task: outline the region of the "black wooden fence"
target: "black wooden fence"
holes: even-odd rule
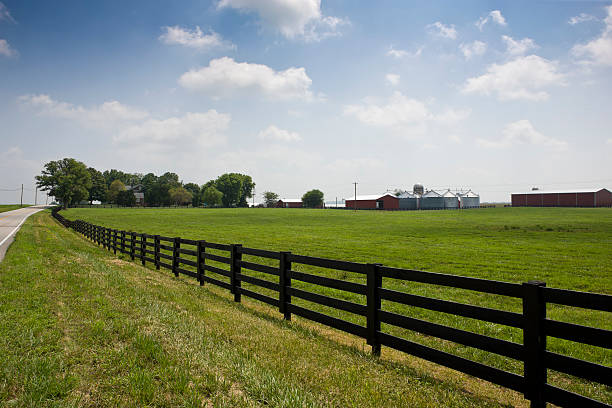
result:
[[[549,369],[612,387],[612,368],[549,351],[545,348],[548,336],[612,350],[612,331],[553,320],[546,318],[547,303],[607,312],[612,312],[612,296],[608,295],[549,288],[542,282],[535,281],[519,284],[444,274],[386,267],[379,264],[364,264],[249,248],[236,244],[229,245],[180,238],[123,231],[103,227],[79,220],[71,221],[64,218],[56,207],[52,215],[63,225],[80,233],[108,250],[128,255],[131,259],[171,270],[176,277],[182,274],[198,279],[200,286],[209,283],[229,290],[237,303],[243,295],[277,307],[288,321],[292,314],[365,338],[375,354],[379,354],[382,345],[393,348],[522,393],[533,407],[543,407],[548,402],[564,407],[605,407],[609,405],[547,383],[547,373]],[[522,300],[522,313],[518,313],[414,295],[382,287],[384,278],[464,289]],[[522,330],[523,344],[516,343],[438,324],[383,310],[382,300],[504,325]],[[522,376],[426,346],[382,331],[381,322],[521,361],[524,367]],[[363,295],[367,304],[360,304],[291,287],[294,280]],[[292,297],[298,298],[365,317],[365,327],[291,303]],[[295,265],[308,265],[365,275],[367,285],[295,271]],[[242,260],[244,254],[279,262],[277,267]],[[278,293],[275,298],[241,286],[243,282]],[[272,281],[250,276],[248,271],[256,271],[273,277]],[[207,260],[220,265],[227,265],[226,269],[211,265]]]

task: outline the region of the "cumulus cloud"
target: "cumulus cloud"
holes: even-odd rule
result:
[[[445,25],[438,21],[427,26],[431,33],[442,38],[453,39],[453,40],[457,38],[457,31],[454,25]]]
[[[493,10],[484,17],[482,17],[474,24],[480,29],[478,30],[482,31],[484,26],[490,21],[497,24],[501,26],[507,26],[507,22],[499,10]]]
[[[7,41],[3,39],[0,39],[0,56],[11,57],[13,57],[17,55],[17,51],[13,49]]]
[[[319,41],[328,37],[341,35],[339,27],[349,24],[349,20],[331,16],[324,16],[321,11],[321,0],[274,0],[262,1],[240,0],[220,0],[217,8],[232,8],[244,12],[253,12],[258,14],[263,24],[270,27],[289,39],[302,38],[308,41]]]
[[[466,44],[461,44],[459,47],[465,58],[469,59],[475,56],[483,55],[486,51],[487,47],[487,44],[481,41],[476,40],[474,42]]]
[[[409,98],[399,92],[395,92],[386,104],[380,104],[372,102],[359,105],[348,105],[344,107],[344,114],[355,117],[361,122],[370,126],[385,127],[420,126],[430,122],[449,123],[465,119],[469,115],[470,111],[449,110],[439,114],[432,113],[424,103],[415,99]]]
[[[148,152],[162,152],[172,150],[200,148],[207,148],[224,143],[227,137],[222,133],[227,129],[231,119],[230,115],[219,113],[215,110],[202,113],[187,113],[183,116],[164,119],[149,119],[137,124],[129,126],[114,136],[113,140],[115,144],[127,147],[136,146],[143,148]]]
[[[48,95],[44,94],[37,95],[23,95],[18,99],[21,104],[37,110],[43,115],[53,117],[78,121],[82,124],[94,127],[106,127],[121,123],[132,121],[142,120],[148,117],[148,112],[122,104],[117,101],[109,101],[97,106],[89,108],[55,100]]]
[[[529,38],[524,38],[520,40],[515,40],[511,37],[503,34],[502,39],[506,46],[506,51],[508,55],[513,56],[523,55],[529,51],[537,48],[537,46],[533,40]]]
[[[593,16],[585,13],[580,13],[579,15],[571,17],[568,21],[568,24],[573,25],[571,26],[576,25],[585,22],[596,20],[597,19]]]
[[[395,86],[399,84],[400,79],[400,75],[396,74],[388,73],[390,74],[386,74],[385,78],[389,84]]]
[[[312,93],[310,89],[312,81],[308,76],[304,68],[290,68],[283,71],[276,71],[266,65],[247,63],[239,63],[228,57],[211,60],[207,67],[191,70],[182,75],[179,80],[179,84],[187,89],[207,93],[214,97],[227,97],[239,92],[258,94],[270,99],[281,100],[295,99],[312,100]]]
[[[207,35],[203,33],[199,26],[192,30],[178,26],[166,26],[161,29],[165,31],[158,39],[166,44],[178,45],[201,50],[208,50],[214,48],[235,48],[235,45],[223,40],[223,38],[217,33],[211,30]]]
[[[10,13],[10,12],[6,6],[1,2],[0,3],[0,21],[7,21],[12,23],[16,23],[16,22]]]
[[[558,71],[557,63],[535,55],[530,55],[517,58],[504,64],[493,64],[488,67],[486,73],[477,77],[469,78],[462,89],[463,93],[474,93],[486,95],[496,94],[499,100],[516,100],[521,99],[538,101],[547,99],[549,95],[543,88],[558,85],[564,85],[564,75]]]
[[[420,56],[422,52],[424,47],[422,46],[418,48],[415,52],[410,52],[405,50],[397,49],[395,49],[392,45],[387,52],[386,55],[392,57],[399,59],[406,57],[416,57]]]
[[[271,125],[258,133],[258,138],[265,140],[281,141],[286,142],[301,141],[302,139],[300,135],[296,132],[292,132],[279,128],[274,125]]]
[[[557,150],[566,150],[568,146],[567,142],[543,135],[535,129],[529,120],[523,119],[506,125],[502,132],[502,137],[498,140],[477,139],[477,143],[482,147],[487,148],[507,148],[518,145],[530,145],[541,146]]]
[[[585,57],[584,63],[593,65],[612,66],[612,5],[607,7],[606,6],[607,15],[604,21],[605,25],[604,29],[598,37],[584,44],[577,44],[572,48],[572,52],[576,57]]]

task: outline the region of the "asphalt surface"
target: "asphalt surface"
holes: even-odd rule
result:
[[[45,206],[33,206],[0,213],[0,261],[2,261],[7,250],[11,243],[13,242],[15,235],[21,226],[29,216],[46,208]]]

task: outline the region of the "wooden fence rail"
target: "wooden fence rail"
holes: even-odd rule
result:
[[[61,224],[78,232],[107,250],[128,255],[132,260],[139,259],[144,266],[147,262],[172,271],[176,277],[183,274],[197,279],[201,285],[214,284],[230,291],[238,303],[243,295],[274,306],[290,321],[293,314],[363,338],[377,356],[382,346],[390,347],[522,393],[533,407],[543,407],[548,402],[564,407],[610,407],[605,403],[547,384],[547,373],[549,369],[612,387],[612,368],[548,351],[546,347],[546,337],[553,337],[612,350],[612,331],[552,320],[546,317],[546,304],[556,304],[612,313],[612,296],[608,295],[549,288],[542,282],[534,281],[518,284],[475,278],[327,259],[244,247],[237,244],[232,245],[114,230],[79,220],[66,220],[56,207],[51,213]],[[522,314],[421,296],[383,288],[383,278],[464,289],[522,300]],[[382,300],[522,329],[523,340],[521,344],[442,325],[383,310]],[[482,350],[523,362],[523,375],[512,373],[401,338],[381,330],[381,323],[387,324]],[[365,296],[365,305],[292,287],[293,280]],[[324,314],[292,303],[293,297],[365,317],[365,326]],[[300,265],[307,265],[365,275],[366,285],[294,270]],[[242,260],[244,254],[279,263],[277,267]],[[276,298],[241,286],[242,282],[277,293]],[[276,282],[248,275],[249,270],[271,276]]]

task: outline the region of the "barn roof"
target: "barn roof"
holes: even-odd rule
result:
[[[377,200],[386,196],[391,196],[389,197],[398,198],[393,195],[394,194],[386,193],[385,194],[373,195],[360,195],[356,196],[356,199],[358,201]],[[355,201],[355,196],[348,198],[347,197],[346,201]]]
[[[290,199],[282,198],[278,201],[282,201],[284,203],[300,203],[303,201],[300,199]]]
[[[567,190],[552,190],[548,191],[542,190],[534,190],[526,192],[517,192],[511,194],[556,194],[579,193],[595,193],[604,190],[609,192],[609,189],[598,187],[600,188],[587,188]]]

